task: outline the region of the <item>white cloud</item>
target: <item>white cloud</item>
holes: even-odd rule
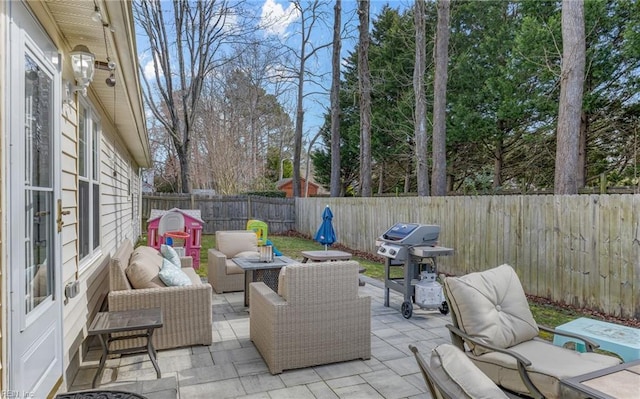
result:
[[[145,78],[149,79],[155,76],[155,69],[152,61],[148,61],[144,66],[144,68],[143,69]]]
[[[149,59],[145,64],[144,62],[143,71],[144,77],[147,79],[155,79],[156,73],[156,72],[153,60]],[[160,76],[163,76],[162,67],[161,69],[160,65],[158,61],[158,66],[160,69]],[[143,58],[149,58],[148,54],[147,56]]]
[[[261,19],[260,26],[264,29],[267,34],[282,36],[284,35],[289,25],[298,19],[300,15],[299,10],[295,8],[294,4],[290,3],[286,10],[281,4],[277,4],[275,0],[266,0],[262,7]]]

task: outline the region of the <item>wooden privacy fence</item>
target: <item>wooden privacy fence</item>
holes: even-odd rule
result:
[[[295,228],[295,207],[294,200],[290,198],[278,198],[251,196],[229,196],[219,197],[203,196],[186,194],[154,195],[144,194],[142,198],[142,226],[146,233],[146,223],[149,217],[151,209],[169,210],[173,208],[188,209],[199,209],[204,223],[203,234],[212,234],[219,230],[245,230],[248,219],[258,219],[268,223],[269,233],[283,233]]]
[[[339,242],[351,248],[374,253],[376,238],[397,222],[437,224],[441,227],[439,241],[441,245],[454,248],[454,256],[439,258],[438,263],[439,273],[461,275],[494,267],[505,263],[514,267],[527,293],[558,302],[600,311],[607,314],[629,318],[640,318],[640,195],[624,194],[620,195],[530,196],[489,196],[377,198],[296,198],[296,231],[313,235],[319,225],[323,208],[329,204],[334,214],[333,223]]]

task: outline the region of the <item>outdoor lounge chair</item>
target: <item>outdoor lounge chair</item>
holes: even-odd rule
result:
[[[254,231],[246,230],[232,231],[216,231],[215,235],[216,239],[216,248],[210,248],[208,251],[208,280],[216,293],[221,294],[225,292],[240,291],[244,290],[244,283],[245,274],[242,268],[241,268],[233,262],[232,258],[237,257],[259,257],[257,236]]]
[[[369,359],[371,355],[371,322],[370,297],[358,295],[358,278],[359,264],[355,261],[338,261],[307,264],[296,264],[284,267],[280,274],[277,294],[263,282],[250,283],[250,338],[263,358],[272,374],[277,374],[285,370],[312,366],[356,359]]]
[[[561,380],[619,364],[620,360],[615,357],[594,353],[593,349],[599,345],[586,338],[537,325],[532,315],[523,289],[517,275],[511,266],[503,265],[492,269],[459,277],[448,277],[444,279],[444,290],[452,315],[453,325],[447,325],[451,333],[452,343],[460,349],[492,380],[501,387],[516,393],[536,398],[568,398],[567,393],[560,394]],[[584,341],[587,352],[583,353],[557,346],[537,337],[540,330],[573,337]]]
[[[433,399],[500,399],[519,398],[517,396],[504,392],[479,369],[470,360],[462,351],[450,344],[441,344],[432,350],[430,364],[429,366],[415,346],[409,345],[410,350],[414,353],[416,360]]]

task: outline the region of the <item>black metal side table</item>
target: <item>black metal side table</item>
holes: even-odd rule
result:
[[[136,393],[120,391],[100,390],[93,391],[89,391],[71,392],[55,395],[55,399],[147,399],[146,397]]]
[[[152,308],[150,309],[144,309],[124,311],[99,312],[94,319],[88,330],[88,335],[98,335],[102,348],[102,354],[97,372],[92,382],[92,387],[95,388],[96,383],[104,368],[107,357],[111,354],[129,354],[142,352],[146,350],[155,369],[157,374],[157,378],[161,378],[161,372],[157,362],[157,354],[152,342],[152,337],[155,329],[163,327],[163,320],[162,313],[160,308]],[[110,350],[108,345],[112,342],[133,338],[146,338],[146,345],[124,349]],[[143,333],[139,333],[123,336],[111,336],[114,333],[140,331],[141,330],[147,330]]]

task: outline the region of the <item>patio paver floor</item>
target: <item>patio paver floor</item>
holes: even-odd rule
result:
[[[148,356],[132,355],[108,359],[99,388],[125,390],[142,394],[151,399],[266,398],[272,399],[337,398],[343,399],[372,398],[431,398],[413,356],[407,347],[410,342],[415,345],[427,356],[433,347],[451,340],[445,325],[450,322],[450,316],[441,315],[438,311],[415,309],[412,318],[404,320],[399,310],[403,297],[391,290],[391,307],[383,307],[383,283],[366,277],[361,277],[367,284],[359,288],[360,294],[371,296],[372,328],[372,358],[366,361],[358,360],[286,371],[274,376],[269,373],[266,365],[249,338],[249,314],[243,304],[243,292],[214,295],[213,302],[214,343],[208,347],[200,346],[158,351],[158,359],[163,377],[158,380]],[[100,350],[91,350],[71,386],[70,391],[91,390],[91,381],[97,369]]]

